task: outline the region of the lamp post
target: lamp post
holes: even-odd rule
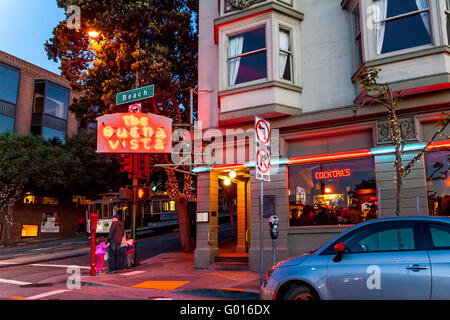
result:
[[[132,202],[132,224],[131,228],[132,232],[132,236],[134,243],[136,240],[136,224],[138,196],[137,195],[138,183],[137,172],[135,171],[139,170],[140,159],[140,155],[137,153],[132,153],[132,189],[133,193]],[[87,32],[92,41],[98,39],[101,34],[98,30],[91,30]],[[139,73],[138,68],[136,68],[135,79],[135,89],[140,88],[139,82],[140,84]],[[140,33],[138,30],[137,35],[136,51],[140,51]],[[137,263],[137,245],[135,244],[134,263],[135,267]],[[138,58],[136,58],[136,63],[138,62]]]

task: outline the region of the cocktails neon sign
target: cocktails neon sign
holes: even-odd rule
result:
[[[102,153],[170,153],[172,150],[172,138],[171,134],[172,130],[172,120],[166,117],[152,114],[140,113],[117,113],[102,116],[97,119],[98,123],[97,142],[97,152]]]
[[[351,170],[349,169],[336,170],[338,169],[334,170],[330,170],[326,171],[318,172],[315,173],[315,177],[317,180],[328,179],[338,178],[345,177],[349,177],[351,174]]]

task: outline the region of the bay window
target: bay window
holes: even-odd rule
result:
[[[431,43],[431,36],[430,13],[428,2],[427,0],[373,0],[376,28],[376,54],[382,54],[424,45]]]
[[[280,72],[280,79],[286,80],[288,81],[292,81],[292,53],[291,38],[291,34],[290,30],[280,29],[279,33],[280,37],[279,39],[280,41],[279,61],[280,65],[279,64]]]
[[[267,60],[266,37],[266,27],[262,26],[248,31],[233,35],[228,37],[228,66],[229,84],[230,86],[262,79],[267,78]]]

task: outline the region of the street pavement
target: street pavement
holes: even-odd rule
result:
[[[259,275],[248,271],[199,270],[194,268],[193,253],[180,253],[179,235],[178,231],[156,235],[143,239],[138,239],[138,267],[114,274],[105,274],[93,277],[89,276],[90,268],[90,260],[88,242],[80,244],[77,238],[71,246],[67,240],[65,246],[45,246],[47,249],[37,251],[33,248],[22,248],[16,253],[10,251],[9,255],[0,255],[0,299],[55,300],[196,300],[223,299],[242,300],[257,299]],[[77,256],[69,256],[70,252]]]

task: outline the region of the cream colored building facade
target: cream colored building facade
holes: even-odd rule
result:
[[[364,68],[374,66],[381,68],[380,81],[387,82],[404,96],[399,112],[401,119],[412,134],[404,160],[408,160],[421,150],[436,130],[434,126],[444,112],[450,112],[450,22],[450,1],[442,0],[343,0],[287,0],[259,1],[246,8],[232,8],[223,0],[200,0],[199,27],[199,117],[204,131],[213,128],[225,133],[227,129],[253,129],[255,115],[270,120],[273,129],[279,129],[279,143],[274,148],[280,166],[264,186],[264,195],[274,200],[273,212],[280,218],[280,233],[277,243],[277,261],[316,248],[355,223],[350,214],[357,211],[361,222],[374,214],[378,217],[393,216],[395,208],[394,157],[386,128],[387,112],[381,107],[366,107],[354,112],[354,102],[360,93],[355,78]],[[198,212],[210,212],[210,221],[197,223],[197,248],[195,252],[195,263],[198,268],[210,268],[231,252],[245,260],[247,253],[250,270],[259,271],[260,187],[254,173],[252,143],[247,141],[244,145],[236,144],[236,153],[246,152],[246,161],[199,166],[194,170],[198,175]],[[402,204],[402,215],[448,214],[449,193],[442,187],[449,181],[435,177],[432,169],[435,162],[443,163],[442,171],[446,171],[449,142],[446,138],[450,133],[448,128],[429,149],[430,153],[417,163],[405,181]],[[223,182],[231,170],[237,172],[234,210],[237,215],[237,237],[233,245],[222,246],[217,228]],[[272,265],[272,245],[267,218],[264,218],[264,268]],[[330,171],[338,172],[337,177],[321,178]]]

